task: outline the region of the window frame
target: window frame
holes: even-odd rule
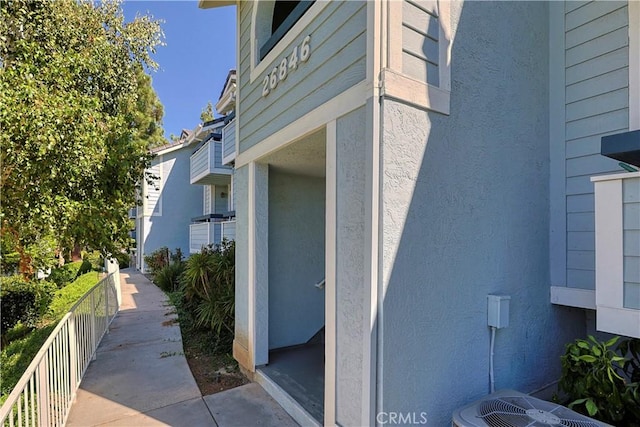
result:
[[[279,26],[259,49],[259,58],[260,60],[264,59],[267,55],[278,43],[284,36],[307,11],[313,4],[316,0],[301,0]]]
[[[285,51],[311,22],[318,16],[323,9],[332,2],[323,0],[314,1],[288,30],[282,36],[262,59],[260,59],[260,48],[265,45],[269,39],[265,40],[259,40],[264,25],[268,25],[270,33],[272,18],[274,0],[261,0],[252,2],[252,10],[250,36],[251,45],[250,78],[250,83],[262,78],[264,73],[276,60],[280,58]]]

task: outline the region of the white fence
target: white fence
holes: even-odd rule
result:
[[[118,268],[113,271],[84,295],[61,320],[43,345],[14,389],[0,409],[0,426],[64,426],[79,384],[90,362],[94,358],[98,345],[118,311],[120,299],[120,285]]]

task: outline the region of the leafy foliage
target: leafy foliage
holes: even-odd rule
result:
[[[60,267],[52,269],[50,274],[47,279],[52,282],[56,284],[59,289],[74,281],[79,274],[82,274],[87,271],[81,272],[83,265],[83,261],[75,261],[77,262],[68,263]]]
[[[224,240],[221,244],[204,248],[200,253],[192,255],[186,262],[185,270],[182,277],[182,287],[187,305],[194,310],[197,325],[211,329],[217,335],[218,341],[230,346],[234,332],[235,306],[235,242]]]
[[[621,426],[637,427],[640,419],[640,385],[638,381],[640,374],[639,366],[640,340],[625,340],[614,348],[620,337],[615,337],[605,342],[600,342],[590,335],[587,340],[579,339],[567,345],[565,353],[561,358],[562,366],[562,374],[559,384],[560,390],[566,393],[570,402],[569,407],[605,422]]]
[[[184,269],[184,262],[178,261],[180,262],[172,262],[168,265],[155,272],[154,277],[154,281],[156,285],[166,292],[173,292],[179,289],[179,279]]]
[[[101,253],[97,251],[87,252],[83,253],[83,260],[90,264],[92,270],[98,271],[102,271],[104,264],[104,259]]]
[[[119,1],[92,2],[87,0],[8,0],[0,2],[0,140],[0,197],[2,234],[11,233],[16,237],[14,252],[20,255],[20,272],[33,274],[32,258],[27,251],[30,246],[52,235],[58,248],[71,249],[76,244],[106,253],[118,253],[130,244],[127,211],[135,202],[136,185],[150,161],[149,147],[158,141],[162,111],[143,69],[157,67],[151,56],[163,40],[159,23],[146,16],[138,16],[133,22],[125,23]]]
[[[203,123],[214,120],[215,116],[214,115],[214,109],[212,104],[211,101],[208,101],[207,106],[201,111],[200,118]]]
[[[161,247],[148,255],[144,255],[144,259],[147,269],[152,275],[156,272],[169,265],[170,259],[170,250],[166,247]]]
[[[1,401],[9,394],[48,337],[51,332],[59,321],[82,296],[100,280],[100,275],[95,272],[89,272],[77,278],[74,282],[63,288],[55,291],[47,312],[39,323],[36,329],[18,339],[13,340],[7,345],[2,347],[0,355],[0,385]]]
[[[46,312],[50,304],[55,287],[48,282],[42,281],[28,281],[21,275],[0,277],[0,315],[2,332],[3,334],[15,326],[20,322],[29,327],[35,327],[37,323]]]

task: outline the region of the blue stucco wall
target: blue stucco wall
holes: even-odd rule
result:
[[[250,261],[248,257],[248,242],[249,238],[248,233],[248,214],[249,202],[248,198],[249,184],[249,167],[246,165],[234,171],[234,188],[236,192],[236,197],[235,201],[237,210],[236,225],[236,259],[235,280],[236,284],[235,293],[235,340],[237,344],[247,349],[249,348],[248,334],[249,334],[249,315],[248,311],[249,297],[249,283],[248,270]]]
[[[144,244],[144,253],[148,254],[161,247],[165,246],[173,251],[179,247],[185,255],[189,253],[189,226],[192,217],[201,215],[202,209],[202,186],[190,185],[190,167],[189,160],[193,148],[185,147],[185,148],[162,155],[162,188],[160,196],[162,205],[161,209],[162,215],[145,217],[144,233],[146,237]]]
[[[364,359],[369,355],[363,355],[365,337],[368,333],[366,317],[367,300],[366,285],[366,234],[365,206],[366,202],[366,163],[364,153],[367,145],[366,130],[368,116],[366,107],[361,107],[338,119],[336,123],[336,158],[338,165],[336,169],[336,272],[336,420],[340,425],[349,426],[362,424],[362,375]]]
[[[269,174],[269,342],[269,349],[285,347],[305,343],[324,326],[325,295],[323,290],[313,286],[324,278],[325,260],[325,179],[276,172],[271,170]]]
[[[429,426],[449,426],[453,410],[489,393],[489,348],[490,330],[487,326],[487,293],[503,293],[511,296],[510,326],[497,332],[495,351],[496,388],[514,388],[528,393],[558,378],[560,365],[559,357],[566,342],[584,333],[585,324],[583,311],[550,305],[549,245],[548,5],[542,2],[468,2],[463,5],[452,3],[453,26],[451,116],[426,112],[388,99],[383,101],[382,242],[383,309],[381,399],[383,411],[427,413]]]

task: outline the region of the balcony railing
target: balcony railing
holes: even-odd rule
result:
[[[202,247],[212,244],[218,244],[224,239],[231,240],[235,240],[236,223],[234,219],[229,221],[207,222],[203,222],[190,224],[190,253],[196,253],[201,251]]]
[[[597,329],[611,333],[640,338],[640,172],[626,173],[593,177],[595,196],[596,283]]]
[[[236,157],[236,149],[235,145],[236,139],[236,123],[235,119],[227,124],[223,129],[222,134],[222,162],[226,165],[234,161]]]
[[[96,285],[83,296],[62,319],[50,335],[0,409],[0,426],[64,426],[79,384],[91,360],[95,359],[95,353],[100,342],[118,311],[120,296],[119,274],[116,266],[114,271]]]
[[[228,166],[223,165],[222,160],[222,144],[212,139],[210,139],[191,156],[190,161],[190,184],[213,185],[227,185],[230,181],[230,176],[233,170]]]

